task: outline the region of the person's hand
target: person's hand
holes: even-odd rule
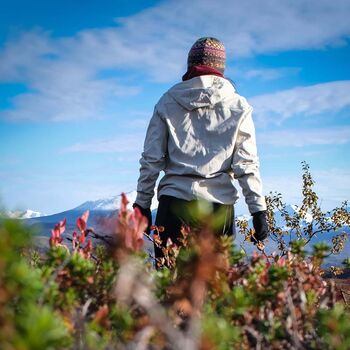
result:
[[[259,211],[257,212],[252,214],[253,218],[253,224],[255,232],[256,233],[252,236],[254,243],[259,243],[257,242],[262,241],[267,238],[268,234],[268,227],[266,219],[266,211]]]
[[[147,218],[148,222],[148,225],[145,231],[148,234],[150,234],[150,228],[152,224],[152,217],[150,208],[146,208],[146,209],[142,207],[136,203],[134,203],[132,207],[135,208],[137,207],[140,211],[143,216]]]

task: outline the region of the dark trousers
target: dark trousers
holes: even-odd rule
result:
[[[181,236],[181,229],[182,225],[187,225],[193,228],[199,227],[203,223],[196,214],[196,206],[198,206],[200,202],[198,200],[188,201],[167,195],[163,195],[159,198],[159,202],[155,225],[164,227],[164,232],[160,233],[161,242],[164,248],[169,237],[172,242],[178,245],[180,244],[179,239]],[[224,235],[235,236],[234,213],[234,206],[210,202],[205,202],[209,207],[213,215],[214,214],[220,214],[220,218],[221,218],[215,227],[215,234],[219,236]],[[163,257],[163,253],[161,248],[155,245],[155,257],[158,258]]]

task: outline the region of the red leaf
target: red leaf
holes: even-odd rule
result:
[[[100,322],[100,321],[108,316],[108,307],[109,306],[105,305],[101,307],[100,308],[97,312],[95,316],[95,320],[96,322]]]
[[[51,230],[52,237],[54,241],[58,241],[60,237],[61,234],[65,231],[66,225],[66,217],[65,219],[61,221],[54,226],[54,229]],[[61,240],[62,242],[62,239]]]
[[[93,250],[92,241],[89,239],[87,242],[87,243],[84,249],[83,248],[83,253],[85,257],[86,258],[90,258],[91,256],[91,254]]]
[[[127,209],[127,205],[129,202],[126,195],[124,194],[126,193],[122,193],[121,196],[121,209],[122,211]]]
[[[85,231],[87,226],[87,222],[89,215],[89,210],[86,210],[83,215],[77,219],[76,224],[78,228],[81,232]]]
[[[87,223],[89,215],[89,210],[87,210],[87,212],[86,210],[82,216],[82,220],[83,219],[85,223]]]
[[[59,222],[59,223],[55,225],[55,229],[57,229],[59,233],[60,234],[64,232],[65,230],[66,223],[66,219],[63,220]]]
[[[90,239],[87,241],[87,245],[86,248],[91,251],[92,251],[92,242]]]

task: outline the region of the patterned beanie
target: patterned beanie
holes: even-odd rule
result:
[[[196,65],[206,65],[218,70],[222,73],[224,73],[225,65],[225,58],[226,58],[224,45],[217,39],[212,37],[202,37],[195,42],[191,48],[188,55],[188,59],[187,63],[188,69]]]

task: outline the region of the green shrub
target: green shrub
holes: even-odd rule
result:
[[[114,229],[117,238],[112,244],[93,246],[90,237],[99,237],[87,224],[89,213],[84,213],[77,221],[78,234],[66,235],[65,230],[66,220],[61,221],[53,228],[48,252],[40,254],[31,248],[32,231],[16,220],[2,219],[0,223],[0,348],[5,350],[20,349],[182,349],[220,350],[233,349],[350,349],[350,315],[348,306],[337,302],[333,283],[324,279],[321,265],[324,258],[339,251],[344,243],[344,233],[337,233],[330,247],[324,244],[315,244],[311,253],[306,249],[316,232],[320,233],[349,224],[349,215],[345,205],[334,210],[330,220],[319,210],[317,195],[312,190],[313,183],[308,166],[304,165],[304,199],[300,211],[293,217],[284,212],[281,195],[268,197],[269,222],[272,238],[277,240],[280,249],[269,256],[262,243],[252,257],[248,258],[242,249],[234,248],[230,237],[216,238],[211,229],[211,213],[205,212],[204,219],[208,224],[199,232],[184,228],[181,248],[170,243],[164,249],[166,259],[157,262],[157,271],[142,251],[145,220],[138,211],[128,211],[125,195],[118,216],[105,223]],[[275,226],[272,208],[280,208],[298,238],[287,245],[281,238],[288,233]],[[245,221],[240,221],[239,226],[247,241],[253,233]],[[307,211],[314,216],[314,225],[303,228],[301,224]],[[72,242],[71,248],[64,244],[63,235]],[[155,228],[158,235],[162,234],[162,228]],[[349,266],[349,258],[344,261],[344,267]],[[157,243],[157,235],[150,237]],[[337,271],[342,274],[342,268],[336,267]]]

